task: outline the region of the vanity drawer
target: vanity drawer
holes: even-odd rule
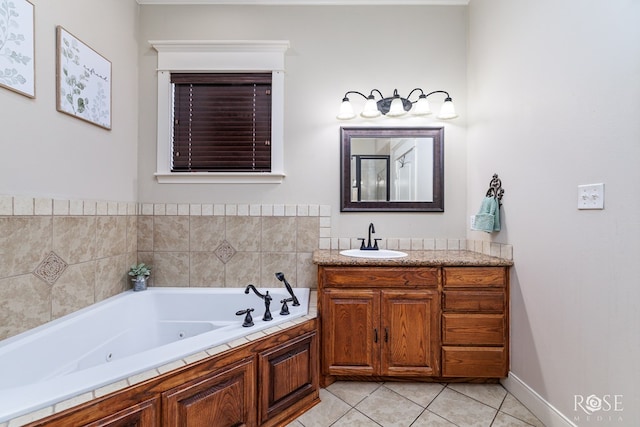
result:
[[[503,313],[505,309],[505,293],[501,291],[443,291],[443,311],[484,312]]]
[[[356,288],[363,287],[368,288],[387,287],[391,286],[396,287],[429,287],[434,288],[438,286],[439,278],[439,268],[433,268],[381,267],[325,267],[320,269],[321,281],[324,287],[347,287]]]
[[[504,315],[500,314],[461,314],[445,313],[442,317],[442,340],[443,344],[460,345],[504,345],[506,341],[505,334],[505,326]]]
[[[495,378],[506,377],[508,373],[508,360],[506,347],[445,347],[442,348],[442,375],[448,377],[474,377]]]
[[[443,280],[445,288],[462,287],[499,287],[504,288],[506,285],[506,269],[503,267],[447,267],[443,269]]]

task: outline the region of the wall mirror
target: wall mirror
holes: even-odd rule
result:
[[[444,127],[417,128],[413,127],[379,128],[361,127],[341,127],[341,211],[397,211],[444,212]]]

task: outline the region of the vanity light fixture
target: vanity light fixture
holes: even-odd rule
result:
[[[344,96],[337,117],[340,120],[349,120],[356,117],[355,113],[348,96],[351,94],[356,94],[361,96],[366,99],[362,112],[359,114],[364,118],[375,118],[383,115],[391,117],[399,117],[409,113],[415,116],[425,116],[431,113],[427,97],[439,93],[446,95],[444,102],[439,113],[436,117],[443,120],[452,119],[458,117],[455,110],[452,100],[448,92],[441,90],[433,91],[425,94],[423,90],[419,88],[414,88],[406,98],[400,96],[395,88],[392,97],[386,97],[377,89],[371,89],[369,96],[357,91],[347,91]],[[420,94],[417,99],[413,101],[410,100],[411,96],[418,90]],[[377,93],[380,99],[376,100],[374,93]]]

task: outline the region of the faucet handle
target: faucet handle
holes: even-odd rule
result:
[[[365,248],[365,238],[359,238],[356,240],[360,240],[361,241],[360,250],[364,250]]]
[[[380,249],[379,248],[378,245],[378,241],[382,240],[382,238],[374,238],[374,245],[373,249],[376,250]]]
[[[253,308],[248,308],[245,310],[241,310],[236,312],[236,315],[246,315],[242,326],[245,327],[250,327],[254,325],[254,323],[251,314],[254,310]]]
[[[289,309],[287,303],[293,301],[293,298],[286,298],[280,301],[283,304],[280,313],[280,315],[288,315],[290,314]]]

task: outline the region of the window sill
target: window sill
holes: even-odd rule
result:
[[[209,184],[211,183],[218,184],[281,184],[286,174],[281,172],[259,173],[220,173],[198,172],[190,173],[154,173],[159,184],[163,184],[167,183],[172,184]]]

